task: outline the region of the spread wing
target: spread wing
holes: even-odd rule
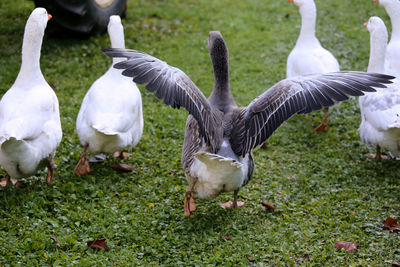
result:
[[[147,84],[146,89],[151,92],[155,93],[156,97],[163,99],[165,104],[175,108],[183,107],[197,120],[199,127],[201,136],[205,138],[205,141],[211,145],[215,151],[218,149],[222,140],[223,133],[222,122],[222,118],[216,109],[213,108],[199,89],[184,72],[160,60],[145,53],[139,51],[123,49],[109,48],[111,49],[103,49],[104,53],[111,57],[127,58],[127,60],[113,65],[116,69],[123,69],[122,75],[132,77],[134,82],[140,84]]]
[[[363,92],[375,92],[374,87],[379,88],[387,87],[383,84],[389,84],[394,77],[386,75],[373,73],[353,72],[334,72],[334,73],[300,76],[280,81],[271,88],[252,101],[247,108],[239,110],[235,115],[233,119],[234,126],[231,136],[231,144],[236,154],[243,156],[248,153],[254,148],[266,141],[281,124],[292,116],[299,113],[309,113],[316,110],[333,105],[337,101],[347,100],[349,96],[358,96],[363,95]]]

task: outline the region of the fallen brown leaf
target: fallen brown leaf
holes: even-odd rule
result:
[[[110,167],[117,172],[120,173],[132,172],[134,169],[133,167],[126,164],[112,164]]]
[[[61,244],[60,243],[58,239],[56,238],[58,237],[50,237],[55,243],[56,246],[60,247]]]
[[[260,147],[261,148],[263,148],[267,146],[268,144],[268,142],[265,142],[261,144]]]
[[[338,241],[337,243],[336,241],[335,248],[338,249],[342,249],[342,248],[349,252],[353,252],[357,250],[357,244],[350,242],[342,241]]]
[[[225,209],[226,208],[232,208],[233,206],[233,202],[231,201],[230,201],[220,204],[221,207]],[[243,206],[244,204],[244,202],[238,201],[237,200],[237,204],[238,208]]]
[[[232,238],[232,236],[230,235],[226,235],[228,236],[221,236],[222,239],[227,240],[231,240]]]
[[[261,201],[261,203],[266,209],[270,211],[274,211],[275,207],[274,205],[263,201]]]
[[[386,230],[390,230],[390,232],[400,231],[400,223],[399,225],[398,220],[390,217],[387,217],[385,221],[384,222],[383,228]]]
[[[87,242],[87,246],[93,249],[102,250],[108,252],[109,250],[107,246],[106,239],[98,239],[96,240]]]
[[[303,262],[309,260],[309,254],[304,254],[304,256],[302,257],[295,258],[295,262]]]
[[[399,267],[400,267],[400,262],[396,262],[392,263],[392,266]]]

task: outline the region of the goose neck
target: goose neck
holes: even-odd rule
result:
[[[300,12],[302,20],[301,28],[300,33],[298,40],[298,42],[308,42],[317,40],[315,36],[316,18],[316,7],[314,3],[315,2],[304,3],[300,8]]]
[[[391,20],[392,30],[392,39],[395,39],[399,40],[400,38],[400,2],[395,4],[397,5],[392,8],[386,8],[387,12],[389,15]]]
[[[16,83],[20,83],[31,82],[40,79],[44,79],[40,69],[40,54],[43,38],[44,32],[32,31],[28,24],[24,34],[22,48],[22,59],[20,71],[16,80]]]
[[[214,76],[214,87],[210,97],[210,102],[220,110],[223,112],[227,112],[230,107],[235,104],[233,97],[230,90],[229,81],[229,66],[227,49],[225,47],[224,49],[220,48],[213,51],[211,51],[211,56],[213,68]]]
[[[125,47],[124,34],[122,25],[119,26],[121,27],[116,28],[116,27],[109,31],[109,34],[112,48],[120,48],[124,49]],[[125,58],[113,58],[113,65],[120,62],[125,60]]]
[[[381,32],[375,32],[371,33],[370,42],[370,55],[368,67],[368,72],[375,72],[380,73],[384,72],[384,65],[387,43],[387,39],[388,39],[386,30],[382,30]]]

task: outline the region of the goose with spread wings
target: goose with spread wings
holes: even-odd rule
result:
[[[235,102],[231,93],[229,83],[228,50],[221,34],[217,31],[211,31],[208,40],[208,46],[214,73],[214,86],[211,96],[207,99],[200,90],[184,72],[154,57],[139,51],[123,49],[103,49],[104,53],[112,57],[124,57],[128,59],[113,66],[118,69],[123,69],[122,75],[132,77],[134,82],[141,84],[147,84],[146,89],[154,94],[166,104],[174,108],[184,107],[189,113],[187,121],[181,160],[189,185],[185,198],[185,215],[190,216],[195,209],[194,196],[204,199],[213,199],[222,192],[234,192],[234,200],[231,207],[237,207],[237,197],[239,189],[248,183],[253,174],[254,166],[252,150],[266,141],[281,124],[292,116],[299,113],[308,113],[347,99],[349,95],[354,96],[363,95],[363,91],[368,92],[375,91],[374,87],[383,88],[393,77],[381,74],[354,72],[342,72],[304,76],[300,76],[280,81],[255,99],[246,107],[238,107]]]

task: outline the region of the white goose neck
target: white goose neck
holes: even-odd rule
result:
[[[386,29],[380,29],[370,33],[370,55],[368,67],[368,72],[371,72],[384,73],[384,63],[385,59],[386,51],[388,36]]]
[[[301,15],[302,21],[300,34],[297,41],[297,44],[302,43],[312,43],[317,42],[319,43],[315,35],[316,19],[317,14],[316,13],[316,7],[314,2],[310,1],[303,4],[299,9]]]
[[[27,83],[33,84],[36,81],[45,81],[41,71],[40,66],[40,52],[42,44],[44,34],[44,30],[41,30],[36,27],[28,23],[25,28],[22,47],[22,58],[21,67],[19,73],[15,82],[16,85],[23,85]]]
[[[110,29],[109,30],[109,34],[111,42],[111,47],[114,48],[125,48],[124,35],[123,26],[121,25],[115,25]],[[122,61],[127,60],[124,58],[113,58],[113,65]]]
[[[400,38],[400,0],[397,4],[397,2],[392,5],[385,6],[385,8],[391,20],[392,30],[392,40],[395,39],[399,40]]]

